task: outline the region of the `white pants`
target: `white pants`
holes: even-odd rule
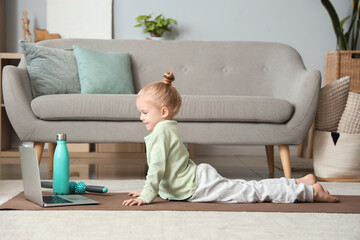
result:
[[[229,179],[222,177],[210,164],[199,164],[197,170],[198,182],[198,186],[195,193],[187,200],[191,202],[213,202],[236,203],[268,202],[281,203],[308,202],[313,202],[313,190],[312,186],[309,186],[302,183],[296,184],[295,179],[280,178],[276,179],[267,179],[259,181],[248,181],[240,179]]]

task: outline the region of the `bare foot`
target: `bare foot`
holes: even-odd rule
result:
[[[304,183],[306,185],[312,185],[316,183],[317,181],[316,177],[312,174],[309,174],[301,178],[295,179],[295,180],[297,184],[302,183]]]
[[[336,197],[333,196],[329,194],[329,192],[324,189],[319,183],[315,183],[313,186],[313,190],[314,194],[313,196],[313,200],[317,202],[340,202],[340,200]]]

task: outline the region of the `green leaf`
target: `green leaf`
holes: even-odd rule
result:
[[[152,25],[148,27],[149,32],[150,31],[154,31],[155,27],[155,25],[153,23]]]
[[[158,15],[155,19],[156,20],[160,19],[162,16],[162,14]]]
[[[146,15],[141,15],[136,18],[137,22],[139,22],[139,23],[144,20],[148,18],[147,17]]]
[[[343,29],[343,26],[346,21],[351,17],[349,16],[347,16],[347,17],[343,19],[340,23],[341,29]]]
[[[170,23],[177,24],[177,21],[173,19],[169,18],[167,19]]]
[[[360,28],[360,19],[359,19],[353,29],[354,29],[355,34],[356,33],[353,40],[353,44],[351,45],[353,45],[351,49],[353,50],[357,50],[357,46],[359,34]]]
[[[350,17],[349,15],[348,17],[344,18],[340,23],[342,33],[343,31],[344,33],[344,29],[343,26],[345,23]],[[350,33],[349,31],[345,33],[345,36],[346,42],[349,42],[349,37]]]
[[[342,29],[341,26],[340,21],[335,9],[329,0],[321,0],[321,1],[323,5],[326,9],[331,19],[334,31],[337,38],[338,51],[339,50],[347,50],[350,48],[349,47]]]
[[[353,9],[351,16],[351,20],[349,28],[347,32],[348,35],[351,32],[352,28],[356,21],[359,17],[358,15],[359,9],[359,0],[354,0],[352,1]]]
[[[143,24],[138,24],[133,27],[141,27],[142,25]]]
[[[353,0],[353,10],[351,18],[351,22],[352,21],[347,34],[348,34],[348,41],[351,50],[356,50],[357,48],[358,39],[359,33],[360,24],[359,20],[360,16],[360,1],[358,0]]]

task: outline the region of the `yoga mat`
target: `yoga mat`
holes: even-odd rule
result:
[[[138,210],[145,211],[215,211],[238,212],[289,212],[334,213],[360,213],[360,196],[347,196],[343,195],[339,196],[341,203],[297,203],[289,204],[267,203],[231,204],[221,203],[192,203],[184,201],[168,201],[157,197],[152,204],[131,207],[122,205],[123,201],[130,198],[126,193],[88,194],[89,193],[83,195],[87,197],[99,201],[100,205],[85,205],[43,208],[25,199],[23,191],[13,198],[1,205],[0,206],[0,210],[102,210],[125,211],[134,211]],[[51,194],[48,192],[43,192],[44,195]]]

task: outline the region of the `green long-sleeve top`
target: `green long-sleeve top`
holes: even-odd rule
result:
[[[149,167],[144,187],[139,198],[143,200],[146,203],[151,203],[156,197],[158,193],[161,198],[172,200],[183,200],[189,198],[195,192],[197,185],[197,165],[189,158],[189,154],[186,148],[179,138],[177,127],[177,122],[173,120],[166,120],[158,123],[155,127],[151,134],[145,137],[145,141],[147,154],[147,162]]]

